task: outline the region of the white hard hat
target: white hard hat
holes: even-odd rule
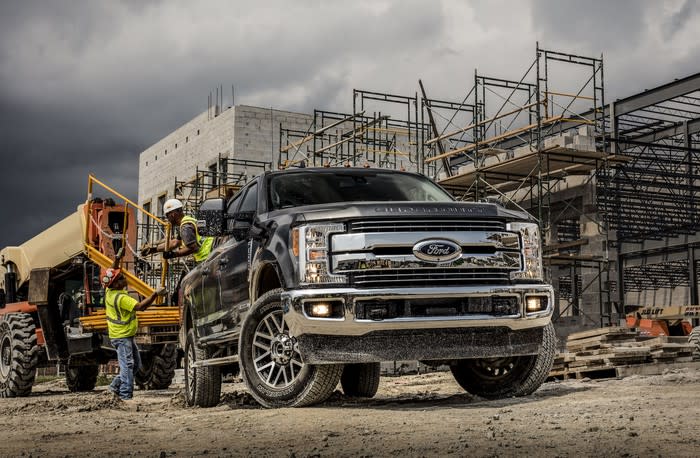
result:
[[[175,210],[180,209],[184,206],[183,205],[181,201],[173,198],[168,200],[164,203],[163,210],[163,214],[166,215],[170,212]]]

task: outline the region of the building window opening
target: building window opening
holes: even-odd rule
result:
[[[163,217],[163,207],[165,203],[166,199],[166,194],[164,194],[158,197],[158,207],[156,210],[159,217]]]

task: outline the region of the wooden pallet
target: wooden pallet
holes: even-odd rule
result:
[[[566,352],[556,355],[550,378],[566,379],[595,378],[607,378],[619,376],[616,368],[643,365],[665,365],[679,363],[685,364],[693,361],[695,346],[688,343],[687,337],[663,336],[656,337],[640,336],[638,330],[624,327],[608,327],[571,334],[567,340]]]

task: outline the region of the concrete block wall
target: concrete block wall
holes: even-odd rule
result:
[[[159,215],[162,210],[157,208],[158,196],[166,195],[166,199],[173,196],[175,180],[185,181],[194,177],[197,169],[205,169],[218,162],[219,156],[231,158],[271,162],[274,169],[277,164],[279,153],[279,122],[296,129],[307,129],[312,119],[310,115],[279,110],[241,105],[226,109],[217,116],[210,116],[208,112],[204,112],[160,140],[140,154],[139,163],[139,180],[138,201],[140,205],[150,202],[152,210]],[[228,170],[228,172],[242,172],[242,170]]]

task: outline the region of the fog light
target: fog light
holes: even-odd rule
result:
[[[329,317],[332,310],[330,304],[321,302],[313,303],[310,310],[310,315],[314,317]]]
[[[537,312],[543,310],[546,306],[546,301],[544,298],[535,296],[536,297],[527,297],[526,302],[526,310],[528,313]]]

